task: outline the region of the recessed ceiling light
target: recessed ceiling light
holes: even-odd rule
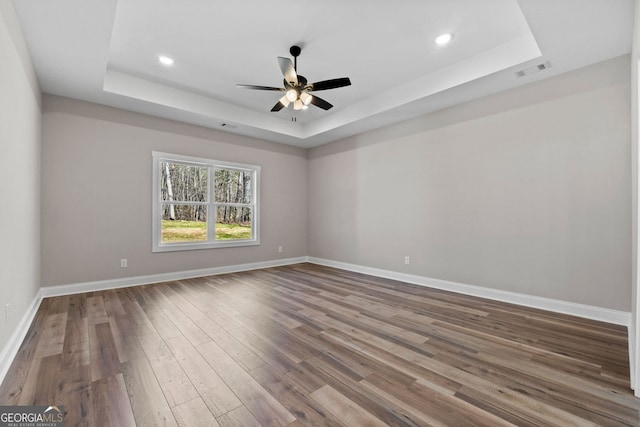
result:
[[[174,64],[174,59],[164,55],[159,55],[158,58],[159,62],[162,64],[166,66],[170,66]]]
[[[453,33],[446,33],[441,35],[435,39],[435,43],[442,46],[443,45],[445,45],[450,42],[453,38]]]

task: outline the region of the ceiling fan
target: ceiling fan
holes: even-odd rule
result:
[[[310,92],[332,89],[351,85],[350,79],[347,77],[332,79],[309,84],[304,76],[297,74],[297,58],[301,52],[300,46],[291,46],[290,53],[294,59],[294,63],[288,58],[278,57],[278,62],[284,77],[284,87],[280,88],[275,87],[237,84],[236,86],[240,88],[259,90],[284,92],[284,94],[270,111],[275,112],[279,111],[292,103],[294,110],[301,110],[311,104],[327,111],[334,106],[323,99],[311,94]]]

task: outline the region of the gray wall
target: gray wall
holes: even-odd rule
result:
[[[314,149],[309,154],[309,255],[337,261],[625,311],[631,311],[631,275],[630,64],[627,56],[405,122]],[[404,265],[404,256],[411,256],[411,265]]]
[[[30,305],[34,300],[40,287],[40,120],[40,92],[16,16],[12,2],[1,0],[0,5],[0,147],[3,161],[0,170],[0,180],[3,184],[0,217],[0,349],[3,349]],[[5,304],[10,304],[9,321],[5,321]]]
[[[45,96],[43,100],[42,195],[42,286],[70,284],[127,277],[174,272],[303,256],[307,254],[306,152],[301,149],[164,120],[60,97]],[[261,179],[261,246],[158,253],[151,253],[151,222],[152,154],[153,150],[262,166]],[[120,258],[128,258],[128,268],[120,269]],[[277,253],[278,246],[283,246],[283,253]]]

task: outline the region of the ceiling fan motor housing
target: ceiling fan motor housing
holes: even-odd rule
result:
[[[285,79],[283,79],[283,80],[285,87],[290,86],[288,87],[293,87],[301,89],[305,89],[307,85],[307,80],[304,76],[300,75],[297,75],[298,83],[297,85],[292,85]]]

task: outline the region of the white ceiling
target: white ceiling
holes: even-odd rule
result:
[[[311,147],[540,79],[631,52],[634,0],[338,0],[231,0],[21,0],[15,2],[42,91],[302,147]],[[238,89],[236,83],[281,87],[282,77],[276,58],[289,55],[289,46],[296,44],[302,47],[297,70],[311,82],[349,76],[353,85],[317,93],[335,106],[328,112],[315,107],[295,113],[290,107],[274,114],[270,110],[282,93]],[[514,72],[548,61],[552,68],[518,79]],[[437,46],[433,39],[445,32],[456,34],[448,46]],[[171,68],[160,65],[156,57],[160,54],[171,56],[176,62]]]

